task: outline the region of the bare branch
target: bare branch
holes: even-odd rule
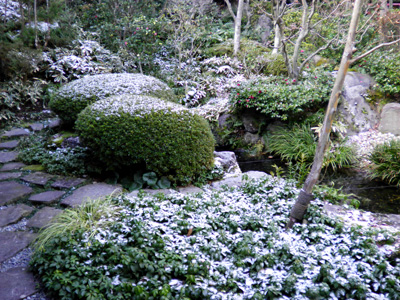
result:
[[[361,59],[367,56],[373,52],[383,47],[392,45],[396,43],[400,42],[400,39],[397,39],[397,40],[390,42],[380,44],[377,46],[373,48],[359,56],[350,60],[350,64],[352,64]]]
[[[228,11],[229,11],[234,20],[235,23],[236,21],[236,16],[233,11],[231,4],[229,0],[224,0],[228,7]]]
[[[336,37],[332,39],[327,43],[327,44],[323,46],[318,49],[313,53],[306,58],[302,63],[299,68],[301,70],[303,69],[306,64],[307,63],[316,55],[322,51],[328,48],[336,39]]]

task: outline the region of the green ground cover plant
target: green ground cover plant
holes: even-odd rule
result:
[[[195,195],[172,194],[167,196],[161,195],[154,197],[141,194],[138,198],[115,198],[110,201],[121,209],[117,215],[97,214],[100,218],[97,222],[106,226],[74,226],[72,231],[69,220],[63,224],[61,216],[57,230],[45,229],[38,238],[43,242],[34,254],[31,265],[33,272],[39,275],[46,290],[58,299],[216,299],[398,299],[400,288],[400,260],[394,256],[393,235],[373,228],[352,227],[326,215],[322,209],[323,203],[317,200],[312,203],[306,216],[307,224],[296,224],[291,232],[285,230],[289,212],[299,192],[293,184],[282,179],[267,176],[255,182],[247,181],[242,188],[219,191],[208,191]]]
[[[371,154],[370,153],[369,159],[372,163],[370,173],[371,178],[378,178],[388,182],[388,183],[393,184],[400,186],[400,140],[390,140],[392,141],[376,146]]]
[[[159,176],[167,176],[171,182],[182,183],[186,184],[194,181],[199,176],[212,169],[214,157],[214,140],[209,126],[206,120],[178,104],[147,96],[123,95],[101,100],[89,106],[81,112],[76,123],[76,129],[86,145],[95,151],[95,155],[111,170],[119,170],[132,167],[138,164],[144,164],[147,171],[153,171]]]
[[[309,111],[317,110],[328,102],[334,79],[331,74],[321,71],[319,72],[309,72],[299,81],[285,77],[279,76],[273,76],[254,79],[239,85],[232,91],[230,99],[234,106],[238,109],[254,108],[265,114],[270,118],[285,120],[289,118],[295,119]]]

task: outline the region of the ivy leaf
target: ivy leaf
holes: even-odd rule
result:
[[[161,189],[165,189],[170,188],[171,184],[171,183],[166,176],[161,177],[158,181],[157,184],[157,186]]]
[[[155,172],[146,172],[148,173],[144,173],[142,179],[143,177],[144,182],[145,182],[151,187],[152,187],[156,186],[157,180],[157,176]]]

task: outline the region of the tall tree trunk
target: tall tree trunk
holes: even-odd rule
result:
[[[282,44],[282,36],[281,27],[277,22],[274,27],[275,36],[274,39],[274,44],[272,52],[272,54],[278,54],[278,49],[280,49]]]
[[[244,0],[239,0],[237,12],[235,20],[234,40],[234,46],[233,55],[236,57],[239,50],[240,45],[241,25],[243,12],[244,4]]]
[[[302,221],[309,204],[313,198],[312,194],[312,190],[318,179],[321,171],[325,153],[329,140],[333,120],[337,107],[344,81],[351,59],[353,53],[355,36],[361,10],[362,0],[356,0],[354,7],[346,45],[342,57],[340,66],[330,98],[325,116],[323,125],[319,139],[312,167],[310,172],[290,213],[290,218],[287,227],[291,229],[294,224]]]

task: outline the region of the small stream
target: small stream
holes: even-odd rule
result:
[[[381,213],[400,214],[400,189],[382,182],[367,179],[358,172],[351,172],[334,174],[334,176],[326,177],[322,180],[322,184],[332,185],[336,188],[341,188],[344,193],[355,194],[360,202],[360,209],[377,213]],[[262,171],[269,174],[272,172],[276,173],[274,165],[284,168],[285,164],[279,159],[261,159],[263,160],[247,161],[238,161],[240,167],[243,172],[252,171]]]

